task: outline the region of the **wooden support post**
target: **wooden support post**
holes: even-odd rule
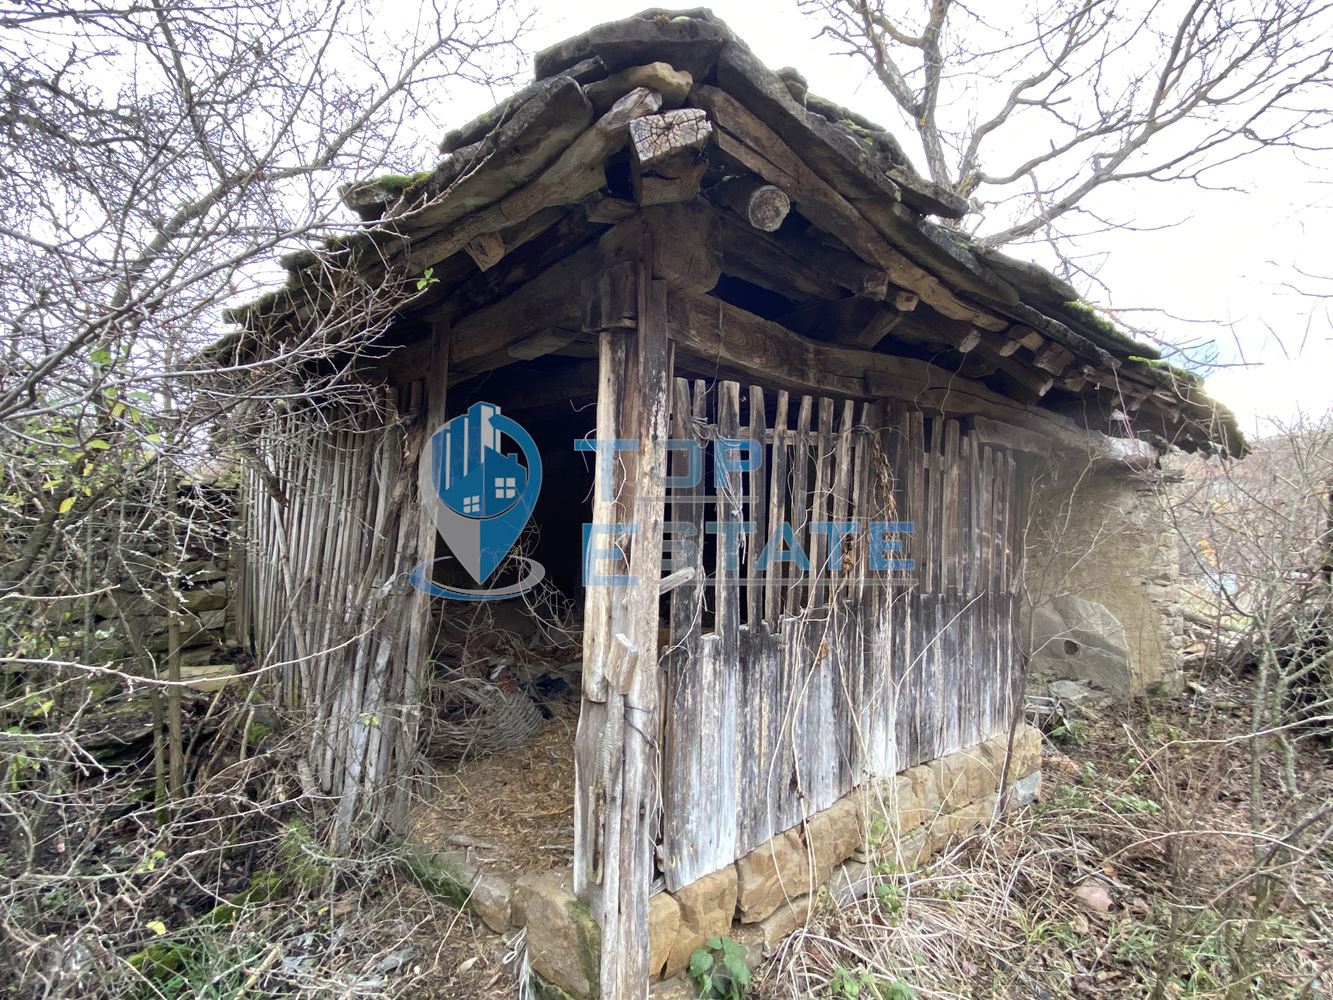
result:
[[[435,486],[432,458],[431,437],[446,421],[449,360],[452,339],[449,323],[437,320],[432,329],[429,367],[424,388],[425,407],[417,425],[412,428],[409,452],[416,460],[415,505],[408,505],[409,516],[415,513],[416,525],[405,527],[414,544],[401,563],[404,572],[410,572],[414,565],[434,559],[437,548],[438,532],[432,502]],[[400,752],[416,753],[421,697],[425,687],[425,668],[430,655],[432,598],[418,588],[405,596],[407,642],[403,699],[406,706],[401,723],[385,725],[384,748],[381,752],[381,765],[386,771],[391,762],[392,741],[396,738]],[[389,811],[390,827],[399,830],[405,829],[410,801],[405,782],[393,790],[394,800]]]
[[[603,325],[596,331],[600,346],[596,437],[603,450],[597,454],[593,519],[585,568],[595,579],[589,579],[585,609],[583,698],[575,750],[575,892],[600,929],[599,996],[605,998],[646,997],[649,983],[648,915],[658,817],[659,713],[657,651],[670,367],[666,318],[666,282],[651,278],[652,236],[645,234],[637,266],[615,272],[632,283],[637,312],[635,326]],[[605,278],[585,284],[585,295],[597,295],[606,301],[584,309],[589,320],[624,322],[625,288],[609,287]],[[613,440],[625,450],[610,451]],[[607,549],[617,555],[599,559]]]

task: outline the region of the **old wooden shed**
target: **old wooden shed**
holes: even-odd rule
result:
[[[816,835],[858,788],[899,789],[927,814],[989,807],[1037,766],[1022,748],[1017,627],[1028,482],[1048,463],[1152,461],[1153,449],[1238,450],[1235,423],[1204,396],[1198,383],[1104,321],[1056,276],[973,242],[953,225],[966,206],[915,172],[888,131],[808,92],[797,73],[771,71],[707,11],[650,11],[567,40],[536,57],[536,82],[443,139],[443,160],[427,174],[351,184],[345,198],[365,222],[359,233],[288,259],[288,286],[237,315],[243,328],[222,345],[238,361],[285,349],[380,288],[407,289],[348,361],[364,405],[304,403],[276,414],[256,445],[246,498],[241,628],[255,656],[277,667],[283,696],[321,728],[311,764],[344,821],[402,827],[418,743],[433,620],[450,603],[410,584],[412,569],[448,558],[436,524],[432,434],[449,418],[483,401],[524,425],[546,463],[533,556],[583,608],[582,707],[577,731],[573,895],[589,917],[575,973],[549,972],[566,990],[635,997],[709,932],[690,887],[711,884],[725,918],[759,924],[810,891],[868,834],[863,808],[853,837]],[[961,765],[939,766],[931,795],[893,776],[970,751],[993,767],[989,786]],[[650,942],[649,917],[664,894],[677,909],[670,940]],[[585,467],[573,439],[631,443]],[[802,874],[783,887],[782,850],[806,852]],[[617,584],[584,586],[587,563]],[[586,558],[583,524],[605,529]],[[951,773],[967,792],[938,786]]]

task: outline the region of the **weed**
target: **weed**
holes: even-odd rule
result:
[[[748,993],[751,983],[751,972],[746,959],[745,949],[728,937],[714,937],[706,940],[704,946],[696,950],[691,957],[688,971],[698,986],[700,1000],[740,1000]]]

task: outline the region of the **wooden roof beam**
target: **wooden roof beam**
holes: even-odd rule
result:
[[[892,282],[915,293],[946,316],[970,321],[985,329],[1000,331],[1010,325],[993,313],[965,303],[936,278],[889,245],[871,223],[810,167],[773,132],[734,98],[716,87],[697,86],[690,97],[692,103],[707,110],[715,123],[718,148],[769,183],[784,189],[806,216],[839,239],[864,260],[882,268]]]
[[[834,394],[855,399],[893,398],[907,401],[923,410],[951,416],[984,416],[1043,434],[1083,433],[1076,424],[1051,412],[1027,405],[989,389],[983,384],[924,361],[816,341],[711,296],[674,296],[669,312],[669,327],[679,358],[695,360],[699,371],[715,372],[720,369],[796,391]]]

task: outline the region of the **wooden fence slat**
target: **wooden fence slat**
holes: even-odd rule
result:
[[[788,518],[787,501],[789,446],[788,414],[789,396],[784,389],[777,393],[776,408],[770,449],[769,498],[769,513],[767,521],[771,538],[778,531],[781,523]],[[771,557],[766,572],[766,619],[776,632],[779,618],[784,610],[785,597],[784,582],[790,565]],[[780,539],[772,555],[776,557]]]
[[[846,595],[854,583],[855,536],[841,537],[836,560],[833,551],[833,539],[840,536],[841,526],[850,519],[853,506],[852,488],[855,481],[853,467],[855,422],[855,403],[849,400],[843,402],[835,436],[829,519],[834,524],[826,538],[829,547],[827,579],[831,604],[835,594]]]
[[[956,596],[960,588],[960,561],[962,557],[962,527],[960,515],[960,479],[959,472],[960,440],[959,423],[955,420],[946,420],[944,426],[945,432],[943,444],[943,513],[941,525],[941,543],[944,554],[943,562],[944,576],[941,581],[941,589]]]
[[[814,441],[815,466],[809,555],[811,568],[809,607],[820,607],[824,601],[830,579],[831,568],[828,563],[829,537],[827,530],[815,530],[815,524],[827,528],[833,484],[834,418],[834,400],[822,396],[819,400],[819,419]]]
[[[764,595],[763,576],[756,565],[766,540],[767,508],[766,486],[769,463],[767,440],[767,420],[763,387],[751,385],[749,389],[749,418],[748,429],[751,445],[750,460],[759,464],[745,475],[746,505],[753,528],[747,536],[745,565],[747,570],[746,595],[747,621],[752,630],[759,628],[764,615]]]
[[[796,428],[793,434],[790,459],[791,483],[789,506],[795,543],[808,556],[811,550],[809,527],[810,514],[808,485],[811,442],[810,432],[812,408],[812,398],[802,395],[799,405]],[[795,615],[803,606],[807,595],[810,573],[792,562],[787,585],[787,614]]]

